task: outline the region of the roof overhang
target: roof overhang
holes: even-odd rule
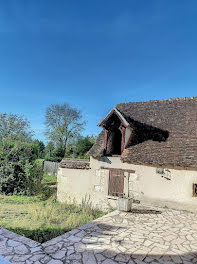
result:
[[[125,127],[128,127],[130,125],[123,115],[115,108],[112,108],[110,112],[102,119],[98,125],[99,126],[103,127],[104,122],[109,118],[115,113],[121,121]]]

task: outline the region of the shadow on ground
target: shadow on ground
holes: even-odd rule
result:
[[[140,209],[133,209],[132,208],[131,213],[138,214],[160,214],[163,212],[158,210],[154,210]]]
[[[71,229],[53,228],[47,228],[43,230],[37,229],[32,229],[34,230],[29,229],[17,228],[10,228],[7,230],[9,230],[17,234],[21,235],[25,237],[33,240],[40,243],[43,243],[52,239],[56,238],[56,237],[61,235],[65,233],[70,231]]]

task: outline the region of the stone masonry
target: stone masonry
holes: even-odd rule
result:
[[[65,264],[63,263],[82,264],[140,264],[149,263],[154,264],[159,263],[163,264],[182,263],[186,264],[193,263],[197,263],[197,214],[182,211],[144,207],[135,204],[131,212],[127,213],[115,211],[104,216],[86,225],[80,227],[42,244],[36,242],[11,232],[0,227],[0,255],[4,258],[12,263],[19,264]]]

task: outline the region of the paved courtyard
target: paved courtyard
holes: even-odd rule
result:
[[[42,263],[57,264],[69,263],[76,264],[95,264],[113,264],[117,263],[121,264],[166,263],[183,263],[187,264],[192,263],[197,263],[197,214],[174,210],[135,206],[131,212],[127,213],[115,211],[86,225],[73,230],[47,242],[42,245],[36,242],[13,233],[2,228],[0,230],[0,255],[12,263],[31,264],[38,264]]]

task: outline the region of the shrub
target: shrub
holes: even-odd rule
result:
[[[45,160],[48,161],[57,162],[61,162],[62,158],[63,157],[57,157],[49,156],[48,153],[45,157]]]
[[[43,142],[38,140],[34,140],[32,143],[32,146],[35,157],[35,158],[39,159],[37,158],[43,158],[44,156],[44,152],[45,146]]]
[[[42,201],[44,201],[50,198],[54,193],[55,192],[54,189],[53,189],[46,185],[42,185],[40,192],[37,197]]]
[[[57,181],[57,177],[53,175],[50,175],[45,172],[43,174],[42,184],[45,185],[56,185]]]
[[[7,194],[33,194],[39,190],[42,177],[42,169],[34,160],[34,153],[31,144],[26,142],[12,141],[7,139],[3,139],[0,143],[0,193]]]

